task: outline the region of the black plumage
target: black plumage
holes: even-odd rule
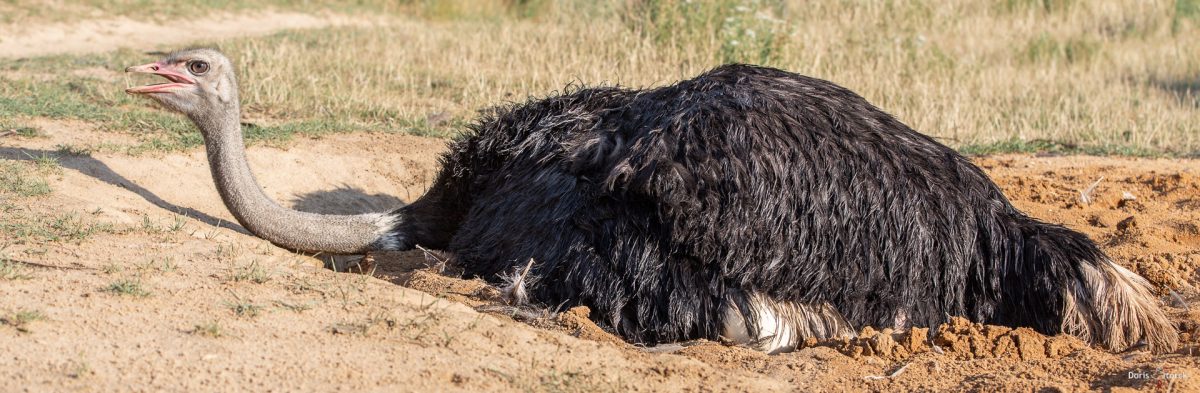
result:
[[[956,314],[984,323],[1032,327],[1049,335],[1065,331],[1118,350],[1144,339],[1157,349],[1174,347],[1175,334],[1139,277],[1123,275],[1088,238],[1072,230],[1034,220],[1015,209],[981,170],[953,150],[912,129],[849,90],[829,82],[774,69],[730,64],[674,85],[652,89],[584,88],[488,112],[469,132],[452,143],[443,160],[444,167],[428,194],[396,212],[405,249],[416,245],[449,250],[468,274],[494,280],[534,259],[532,299],[545,305],[587,305],[594,319],[632,341],[649,344],[721,336],[731,314],[723,312],[753,293],[788,304],[829,305],[854,326],[936,326]],[[751,315],[745,315],[751,330],[759,328]],[[1130,288],[1114,293],[1123,281]]]

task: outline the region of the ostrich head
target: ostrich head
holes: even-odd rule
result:
[[[126,93],[146,96],[158,102],[167,109],[184,114],[196,121],[214,116],[237,114],[238,98],[236,79],[232,63],[221,53],[212,49],[192,49],[174,52],[158,62],[126,68],[126,72],[145,73],[163,76],[168,82],[135,87],[126,89]]]
[[[158,62],[127,68],[127,72],[154,74],[165,78],[168,82],[125,89],[130,94],[145,96],[158,102],[167,109],[187,115],[202,133],[213,178],[224,202],[236,219],[252,233],[290,250],[339,254],[359,254],[375,250],[398,249],[407,244],[404,236],[393,230],[399,221],[398,216],[388,213],[373,213],[354,215],[326,215],[301,212],[281,207],[264,193],[254,177],[247,162],[241,125],[237,86],[232,63],[218,51],[210,49],[192,49],[173,53]]]

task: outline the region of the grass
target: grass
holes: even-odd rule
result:
[[[245,302],[238,300],[240,301],[226,303],[226,305],[236,315],[240,317],[251,317],[249,318],[257,317],[263,309],[263,307],[249,302]]]
[[[14,135],[26,138],[32,138],[42,136],[41,130],[37,127],[23,124],[10,119],[0,119],[0,137],[10,135]]]
[[[148,234],[158,234],[179,232],[186,226],[186,217],[178,214],[172,214],[171,221],[165,224],[160,224],[157,220],[153,219],[148,215],[143,214],[140,224],[136,231]]]
[[[12,327],[21,332],[26,333],[30,332],[29,328],[29,324],[36,321],[40,321],[45,319],[45,315],[39,311],[33,310],[20,310],[8,316],[0,317],[0,324],[12,326]]]
[[[229,291],[234,298],[234,300],[225,302],[225,304],[236,316],[253,318],[258,316],[262,312],[263,307],[254,303],[244,299],[235,292],[231,290]]]
[[[265,269],[261,267],[257,260],[245,265],[232,267],[229,276],[229,280],[235,282],[252,282],[258,284],[263,284],[271,280],[271,274]]]
[[[312,309],[314,304],[312,302],[298,303],[278,300],[274,302],[275,305],[288,310],[298,313],[302,313]]]
[[[60,214],[27,216],[16,214],[12,214],[0,223],[0,234],[21,241],[48,242],[62,242],[81,243],[97,233],[111,233],[115,231],[114,226],[108,223],[87,222],[72,211]]]
[[[390,24],[283,32],[263,37],[234,39],[206,44],[220,46],[239,66],[247,134],[252,143],[286,145],[298,137],[313,137],[335,132],[370,130],[445,137],[461,132],[481,108],[551,93],[573,83],[648,86],[670,83],[727,62],[760,63],[834,81],[857,92],[915,128],[965,152],[1013,145],[1010,141],[1044,140],[1089,152],[1146,152],[1157,155],[1192,155],[1200,153],[1200,114],[1192,103],[1155,81],[1188,79],[1200,74],[1200,47],[1193,43],[1200,17],[1200,0],[1086,2],[1073,0],[1004,0],[982,7],[975,1],[847,2],[813,4],[775,0],[644,0],[623,2],[466,0],[459,1],[363,2],[339,11],[392,15]],[[11,78],[0,85],[0,118],[44,117],[77,119],[97,123],[103,131],[136,134],[141,142],[121,148],[131,154],[196,148],[203,141],[185,120],[123,94],[122,69],[154,58],[128,50],[103,54],[0,61],[0,74]],[[66,8],[101,9],[112,16],[132,12],[134,5],[113,1],[68,2]],[[328,8],[329,2],[277,2],[268,3],[286,9]],[[173,17],[194,2],[163,6],[161,17]],[[237,9],[255,6],[235,0],[220,3]],[[21,0],[8,7],[36,8]]]
[[[32,197],[44,195],[51,193],[52,191],[46,180],[41,177],[36,168],[21,162],[6,160],[0,160],[0,194],[6,193],[16,195],[22,197]]]
[[[28,268],[21,264],[10,259],[3,254],[0,254],[0,281],[9,281],[30,279],[32,276],[28,273]]]
[[[105,288],[105,291],[119,295],[137,297],[147,297],[151,295],[149,291],[143,287],[141,281],[134,279],[121,279],[111,284]]]
[[[195,325],[192,334],[214,338],[218,338],[224,336],[224,330],[218,322],[214,321],[204,323]]]
[[[1036,153],[1066,155],[1086,155],[1107,156],[1112,155],[1138,157],[1156,157],[1161,156],[1162,152],[1127,145],[1089,146],[1081,146],[1048,140],[1021,140],[1013,139],[991,143],[963,146],[958,149],[961,153],[968,155],[979,156],[1007,153],[1022,153],[1031,154]]]
[[[53,173],[57,174],[61,173],[61,165],[57,157],[56,157],[44,153],[38,156],[29,156],[32,160],[35,166],[40,173]]]
[[[101,271],[109,275],[119,273],[125,270],[124,266],[121,265],[112,261],[108,261],[102,266]]]
[[[172,256],[164,256],[160,258],[152,258],[144,262],[134,264],[139,272],[144,273],[155,271],[166,273],[173,272],[178,268]],[[118,267],[106,265],[101,268],[107,274],[111,274],[120,271],[109,271]]]

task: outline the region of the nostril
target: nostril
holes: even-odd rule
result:
[[[159,71],[159,66],[155,65],[150,68],[154,71]]]

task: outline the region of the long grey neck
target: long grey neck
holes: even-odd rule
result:
[[[284,208],[268,197],[260,187],[250,169],[246,158],[244,141],[240,126],[240,113],[236,100],[218,119],[192,117],[193,122],[202,130],[213,179],[224,203],[240,224],[254,234],[279,246],[295,251],[337,254],[361,254],[369,251],[398,249],[402,240],[395,231],[397,217],[387,213],[378,213],[355,215],[327,215],[302,212]]]

